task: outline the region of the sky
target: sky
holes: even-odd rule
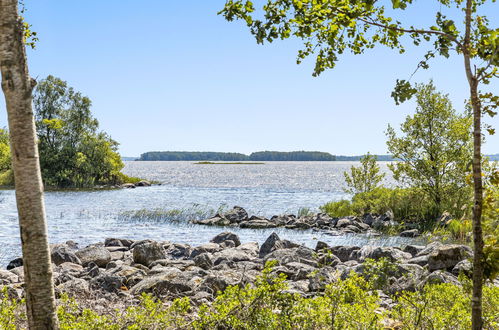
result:
[[[146,151],[217,151],[249,153],[262,150],[317,150],[339,155],[355,155],[367,153],[387,154],[385,131],[388,124],[396,127],[416,109],[413,101],[397,107],[390,95],[397,79],[409,79],[428,47],[408,47],[405,54],[381,47],[356,56],[349,54],[343,55],[335,68],[325,72],[319,77],[311,77],[314,63],[312,57],[300,65],[296,65],[296,54],[301,45],[299,40],[291,39],[258,46],[243,22],[228,22],[216,13],[223,8],[225,0],[160,1],[108,0],[69,1],[65,0],[25,0],[27,11],[25,15],[39,39],[35,50],[28,50],[30,74],[39,81],[50,74],[59,77],[93,101],[92,112],[100,123],[100,127],[120,143],[120,153],[124,156],[137,156]],[[455,108],[462,112],[468,91],[461,57],[433,60],[430,70],[420,70],[411,78],[411,82],[427,82],[432,79],[439,90],[449,94]],[[432,25],[436,1],[419,0],[402,18],[409,22],[423,26]],[[499,135],[487,137],[484,153],[499,153]],[[499,3],[485,9],[495,27],[499,26]],[[7,126],[5,111],[0,111],[0,126]],[[488,124],[499,127],[499,119],[485,119]],[[499,83],[489,86],[497,92]],[[455,13],[452,9],[443,8],[444,12]],[[3,97],[0,106],[5,109]]]

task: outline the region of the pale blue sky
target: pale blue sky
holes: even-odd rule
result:
[[[242,22],[229,23],[216,13],[224,6],[225,0],[162,1],[102,0],[71,1],[63,0],[25,0],[28,11],[25,15],[40,38],[36,50],[28,52],[31,75],[39,79],[51,74],[61,78],[93,100],[93,114],[101,122],[101,128],[121,143],[120,150],[123,156],[136,156],[143,152],[155,150],[232,151],[247,153],[260,150],[317,150],[340,154],[386,153],[384,132],[388,123],[397,126],[414,108],[413,102],[397,107],[390,97],[396,78],[408,80],[425,50],[412,47],[403,56],[382,47],[360,56],[344,55],[335,69],[327,71],[318,78],[311,77],[313,63],[311,59],[298,66],[295,60],[300,44],[297,40],[280,41],[264,46],[257,45]],[[438,88],[450,94],[456,108],[461,110],[468,91],[461,58],[435,60],[430,70],[417,72],[412,82],[426,82],[432,77]],[[412,22],[431,22],[434,11],[427,0],[419,0],[416,8],[405,15]],[[488,153],[499,153],[499,136],[489,137],[484,149]],[[488,8],[488,13],[496,27],[499,20],[499,3]],[[6,126],[5,110],[0,113],[0,125]],[[499,119],[486,119],[489,124],[499,127]],[[497,91],[497,82],[493,87]]]

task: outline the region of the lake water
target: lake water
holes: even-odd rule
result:
[[[307,207],[316,212],[325,202],[349,197],[342,191],[345,185],[342,173],[357,162],[268,162],[263,165],[199,165],[192,162],[126,162],[124,172],[129,175],[159,181],[161,185],[131,189],[92,191],[70,191],[46,192],[45,197],[50,243],[57,243],[73,240],[83,245],[102,241],[107,237],[118,237],[134,239],[152,239],[194,244],[206,243],[215,235],[228,229],[187,224],[191,218],[211,215],[220,207],[230,208],[235,205],[242,206],[251,214],[269,216],[286,213],[297,213],[300,207]],[[359,235],[331,236],[315,231],[296,231],[283,229],[259,230],[229,228],[238,233],[242,241],[257,241],[261,243],[275,230],[282,237],[314,247],[318,239],[333,244],[347,244],[400,245],[410,241],[402,238],[378,238]],[[0,266],[20,254],[20,246],[14,190],[0,190]],[[184,210],[171,222],[156,216],[129,217],[135,212],[142,210],[161,210],[158,214],[173,209]],[[387,171],[386,163],[381,163],[382,170]]]

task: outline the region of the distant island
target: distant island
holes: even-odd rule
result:
[[[294,151],[290,152],[268,151],[264,151],[254,152],[249,155],[240,153],[224,152],[201,152],[179,151],[153,151],[141,154],[140,157],[121,157],[125,161],[202,161],[211,162],[215,161],[234,162],[241,162],[254,161],[258,162],[267,161],[359,161],[364,155],[344,156],[346,155],[333,155],[327,152],[311,151]],[[395,159],[390,155],[376,155],[378,161],[394,161]],[[492,161],[499,161],[499,154],[486,155]]]
[[[358,160],[363,156],[336,156],[326,152],[312,151],[294,151],[290,152],[268,151],[264,151],[254,152],[249,155],[239,153],[217,152],[198,152],[176,151],[155,151],[143,153],[137,160],[140,161],[221,161],[230,162],[253,161],[257,162],[266,161],[353,161]],[[379,160],[392,160],[391,156],[383,155],[378,157]]]

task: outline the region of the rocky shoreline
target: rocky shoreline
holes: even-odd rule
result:
[[[255,242],[242,244],[236,233],[222,232],[205,244],[194,246],[185,244],[147,240],[136,241],[109,237],[103,242],[81,248],[73,241],[50,246],[53,265],[53,276],[57,297],[64,292],[76,298],[89,297],[106,305],[106,301],[136,301],[141,293],[150,293],[165,300],[188,296],[194,304],[208,303],[214,300],[216,294],[231,285],[242,285],[254,282],[261,273],[267,261],[275,260],[276,264],[272,272],[286,275],[290,291],[305,296],[320,294],[326,285],[340,278],[345,278],[352,272],[365,276],[366,260],[385,258],[395,265],[387,275],[388,282],[381,295],[384,305],[389,309],[392,303],[388,295],[404,290],[415,290],[429,283],[458,283],[457,276],[461,273],[470,274],[472,251],[467,245],[446,245],[436,242],[424,246],[408,245],[404,247],[344,246],[331,246],[319,241],[314,249],[280,238],[275,233],[271,234],[261,246]],[[0,270],[0,281],[11,297],[18,298],[23,296],[23,283],[24,279],[22,259],[18,258],[10,262],[6,270]]]
[[[268,219],[264,217],[254,215],[249,216],[247,211],[243,207],[236,206],[231,210],[224,213],[219,213],[210,219],[194,220],[190,223],[211,226],[224,226],[244,228],[258,229],[277,228],[281,227],[289,229],[311,229],[320,230],[331,235],[337,235],[363,233],[371,233],[376,234],[387,229],[387,228],[399,225],[395,220],[391,212],[381,215],[367,214],[363,217],[350,216],[341,218],[333,218],[324,213],[319,213],[311,215],[297,216],[292,214],[276,215]],[[418,237],[420,234],[417,228],[407,228],[399,234],[403,237]]]

